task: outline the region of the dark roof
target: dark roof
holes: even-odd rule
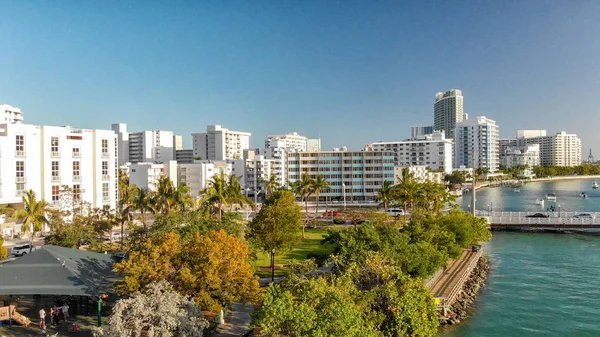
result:
[[[96,296],[100,292],[105,293],[111,291],[112,283],[118,278],[112,267],[114,261],[110,254],[97,253],[51,245],[45,245],[38,250],[17,259],[0,265],[0,295],[60,295],[83,296]]]

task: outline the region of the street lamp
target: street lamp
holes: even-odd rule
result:
[[[558,205],[559,215],[558,213],[560,219],[561,215],[561,205],[560,204]]]
[[[272,277],[272,282],[274,282],[274,271],[275,253],[275,249],[273,248],[271,252],[271,261]]]

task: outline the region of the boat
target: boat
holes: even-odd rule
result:
[[[536,199],[535,203],[536,205],[540,205],[543,206],[544,204],[544,200],[542,199]]]
[[[557,200],[556,195],[555,193],[549,193],[546,195],[546,199],[550,201],[555,201]]]
[[[598,189],[599,187],[598,183],[595,181],[594,181],[592,185],[593,190],[594,189]]]
[[[515,188],[514,191],[516,193],[520,193],[520,188]]]
[[[584,192],[582,192],[581,195],[582,198],[586,198],[589,196]]]

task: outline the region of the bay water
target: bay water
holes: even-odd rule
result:
[[[600,336],[600,237],[567,234],[493,232],[493,238],[485,247],[485,254],[490,258],[491,266],[486,285],[480,292],[469,318],[465,319],[460,325],[443,328],[439,335],[445,337],[494,336]],[[600,212],[600,190],[592,190],[590,179],[533,183],[521,187],[520,193],[515,193],[513,188],[489,188],[478,191],[478,209],[486,209],[492,202],[494,211],[528,211],[543,210],[534,202],[549,193],[555,193],[563,211]],[[458,203],[465,208],[470,201],[470,195],[466,194]],[[581,192],[586,192],[589,197],[584,199],[580,197]]]

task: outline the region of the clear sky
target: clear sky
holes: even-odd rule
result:
[[[322,136],[324,148],[345,145],[354,149],[376,140],[399,140],[408,137],[410,125],[432,123],[434,93],[454,88],[464,90],[466,111],[472,116],[484,115],[499,122],[502,137],[514,136],[517,128],[546,129],[552,133],[562,130],[579,134],[584,143],[584,159],[591,146],[600,154],[600,0],[444,1],[328,1],[322,0],[282,1],[84,1],[43,1],[1,0],[0,11],[0,102],[21,107],[28,123],[109,129],[111,123],[126,122],[132,130],[161,129],[183,134],[186,145],[191,145],[190,133],[204,131],[207,124],[220,124],[229,129],[252,132],[252,146],[262,146],[265,135],[296,131],[309,137]]]

